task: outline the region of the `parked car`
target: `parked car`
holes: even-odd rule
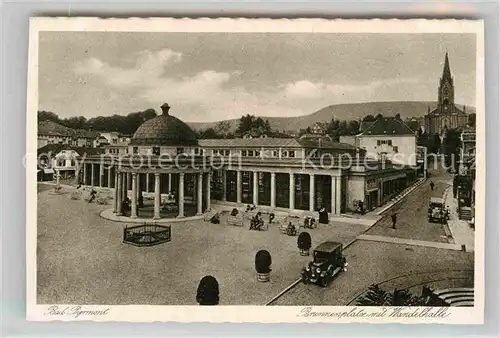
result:
[[[309,262],[307,266],[303,268],[301,274],[303,283],[308,284],[317,284],[321,286],[326,287],[329,283],[339,272],[343,270],[347,264],[342,252],[342,244],[335,242],[324,242],[315,248],[313,252],[313,261]]]
[[[444,199],[432,197],[430,200],[429,204],[428,213],[428,221],[431,222],[438,222],[442,224],[446,224],[448,216],[447,211],[445,205]]]

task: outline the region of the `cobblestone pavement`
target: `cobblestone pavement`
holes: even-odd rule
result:
[[[342,272],[325,288],[314,285],[306,285],[301,283],[279,298],[271,305],[299,305],[303,306],[314,305],[338,305],[355,304],[354,299],[361,295],[372,284],[382,283],[381,287],[389,291],[395,288],[414,288],[416,293],[422,285],[442,287],[451,285],[455,287],[464,286],[471,286],[473,282],[473,263],[474,257],[472,253],[425,247],[409,246],[397,244],[357,240],[343,252],[349,264],[346,272]]]
[[[172,224],[172,241],[158,246],[141,248],[121,243],[124,224],[103,219],[98,215],[102,210],[109,207],[70,198],[71,188],[65,188],[63,194],[52,196],[47,190],[38,194],[37,257],[37,303],[115,304],[194,305],[196,289],[201,278],[208,273],[216,277],[220,286],[221,305],[257,305],[264,304],[299,277],[301,269],[311,258],[300,256],[296,244],[297,238],[279,234],[276,224],[267,231],[249,231],[247,223],[243,228],[227,226],[224,216],[220,225],[211,224],[200,221]],[[333,240],[345,243],[350,242],[366,229],[364,225],[336,223],[332,226],[321,225],[316,229],[310,231],[314,246],[326,240]],[[257,283],[254,263],[255,253],[262,248],[270,251],[273,262],[270,283]]]
[[[382,214],[383,218],[376,223],[366,234],[373,235],[404,238],[425,241],[435,241],[447,243],[448,239],[443,225],[438,223],[430,223],[427,218],[428,214],[428,204],[431,197],[442,197],[445,191],[449,186],[449,181],[442,177],[433,177],[418,187],[400,202]],[[391,214],[397,213],[397,218],[396,229],[392,229]],[[431,180],[435,183],[434,190],[431,190],[430,185]]]

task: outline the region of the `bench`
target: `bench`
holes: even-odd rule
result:
[[[210,222],[213,217],[217,215],[219,215],[220,214],[216,211],[212,210],[207,212],[204,214],[204,221],[206,222]]]
[[[239,213],[237,215],[233,216],[229,215],[228,218],[228,225],[237,226],[243,226],[244,219],[243,214]]]

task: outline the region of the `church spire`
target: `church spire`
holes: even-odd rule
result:
[[[446,51],[445,58],[445,62],[443,70],[443,74],[442,78],[445,79],[451,79],[451,74],[449,62],[448,54]]]

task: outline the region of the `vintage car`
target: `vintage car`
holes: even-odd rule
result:
[[[432,197],[430,200],[429,204],[428,213],[428,221],[431,222],[438,222],[443,224],[446,223],[448,215],[447,216],[447,211],[446,209],[444,200],[442,198],[438,198]]]
[[[315,248],[313,252],[313,261],[309,262],[307,266],[303,268],[301,274],[303,283],[308,284],[317,284],[321,286],[326,287],[331,280],[341,271],[343,270],[347,264],[342,252],[342,244],[335,242],[324,242]]]

